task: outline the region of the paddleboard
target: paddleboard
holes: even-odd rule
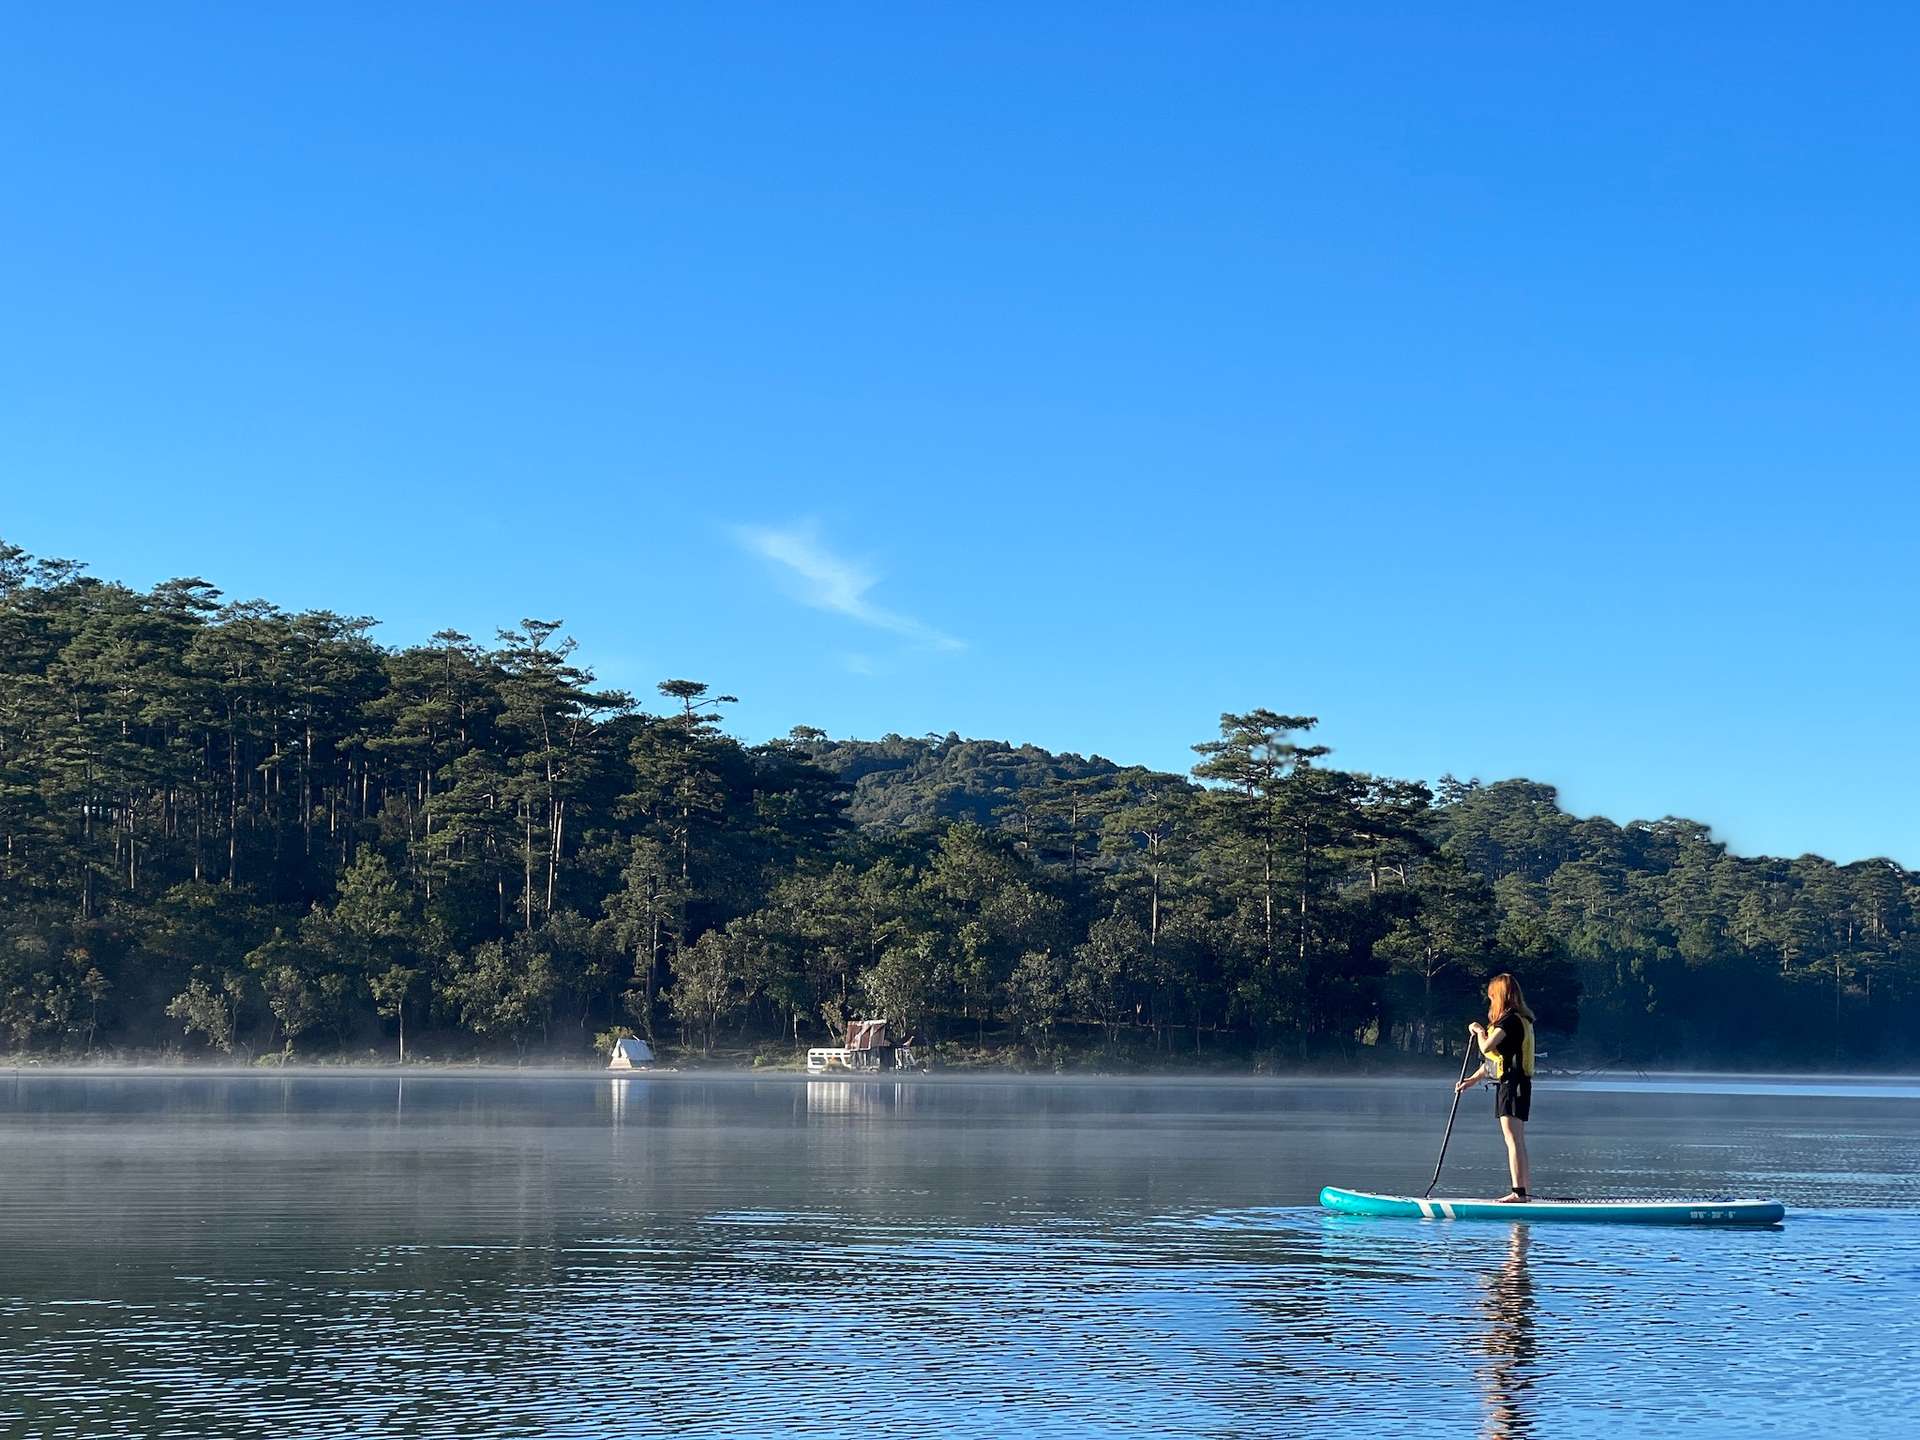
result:
[[[1327,1186],[1319,1195],[1322,1207],[1340,1213],[1442,1220],[1486,1219],[1491,1220],[1693,1225],[1698,1226],[1770,1226],[1783,1222],[1786,1208],[1777,1202],[1755,1199],[1653,1200],[1535,1200],[1505,1204],[1494,1200],[1451,1198],[1422,1199],[1378,1195]]]

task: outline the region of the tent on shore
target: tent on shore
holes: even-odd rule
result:
[[[614,1070],[625,1070],[645,1067],[653,1063],[655,1056],[645,1041],[630,1036],[617,1040],[614,1044],[608,1068]]]

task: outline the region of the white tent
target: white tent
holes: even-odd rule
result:
[[[620,1070],[631,1069],[649,1065],[654,1062],[654,1055],[644,1040],[628,1037],[615,1041],[608,1069]]]

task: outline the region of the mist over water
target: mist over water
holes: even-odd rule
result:
[[[1401,1221],[1324,1215],[1312,1206],[1321,1184],[1418,1194],[1430,1175],[1449,1096],[1444,1081],[1068,1084],[1033,1081],[875,1083],[690,1077],[0,1075],[0,1434],[44,1436],[597,1436],[908,1432],[1263,1435],[1418,1426],[1489,1435],[1901,1433],[1920,1396],[1920,1086],[1702,1078],[1539,1084],[1531,1137],[1537,1191],[1581,1195],[1766,1195],[1792,1207],[1785,1227],[1756,1233]],[[1464,1099],[1442,1193],[1496,1194],[1506,1179],[1489,1099]]]

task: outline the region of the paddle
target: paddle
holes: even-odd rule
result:
[[[1423,1194],[1423,1198],[1430,1197],[1433,1189],[1438,1182],[1462,1093],[1457,1083],[1433,1178]],[[1478,1041],[1476,1037],[1470,1039],[1464,1058],[1459,1080],[1465,1081],[1478,1051]]]

